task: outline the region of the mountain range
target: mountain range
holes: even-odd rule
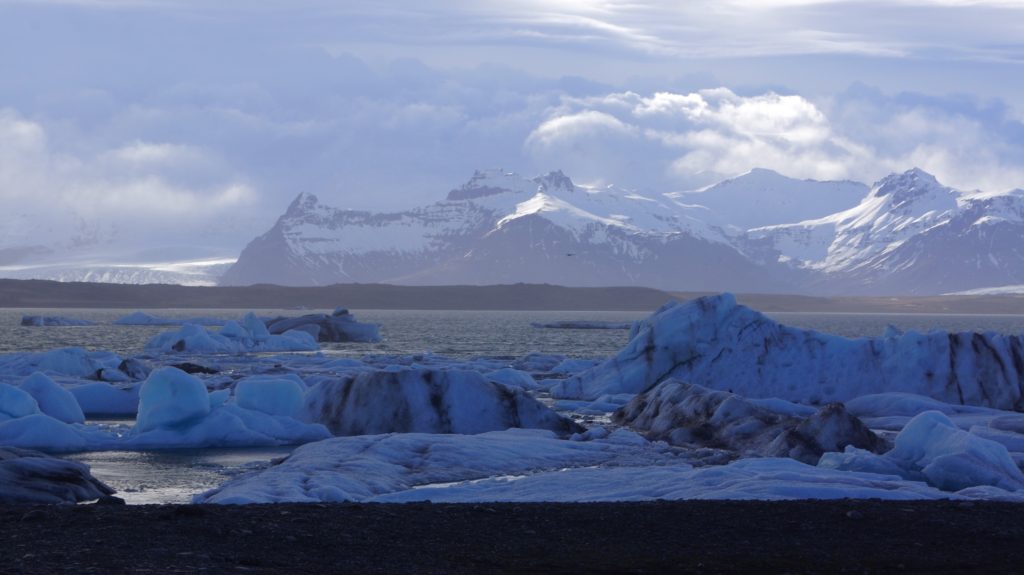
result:
[[[436,203],[401,212],[377,213],[328,207],[311,194],[300,194],[270,230],[253,240],[220,279],[221,286],[266,283],[297,286],[339,283],[391,283],[411,285],[546,283],[575,286],[637,285],[670,290],[879,295],[923,295],[1024,284],[1024,190],[998,194],[960,191],[941,185],[934,177],[918,169],[888,176],[870,187],[856,182],[795,180],[768,170],[757,169],[704,189],[684,193],[652,194],[610,186],[598,188],[577,185],[560,170],[531,179],[501,170],[477,171],[470,180]]]

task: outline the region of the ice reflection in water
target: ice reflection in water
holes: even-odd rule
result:
[[[237,474],[266,467],[273,460],[288,455],[294,447],[268,447],[264,448],[228,449],[190,449],[130,452],[124,451],[107,451],[72,454],[69,458],[88,464],[95,476],[115,489],[117,495],[131,504],[190,503],[192,495],[217,486]]]

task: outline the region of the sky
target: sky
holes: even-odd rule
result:
[[[0,265],[31,246],[102,253],[125,260],[231,256],[269,227],[298,192],[313,192],[330,206],[393,211],[438,200],[481,168],[499,167],[531,176],[560,168],[578,183],[665,192],[694,189],[760,166],[798,178],[872,180],[917,166],[958,188],[1000,191],[1024,186],[1024,0],[744,0],[671,2],[574,0],[329,1],[325,0],[0,0]]]

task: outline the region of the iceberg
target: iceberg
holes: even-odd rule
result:
[[[255,352],[318,351],[320,346],[312,335],[304,331],[290,330],[280,334],[270,334],[263,322],[250,312],[246,315],[241,324],[233,321],[227,322],[219,332],[213,332],[197,325],[187,324],[178,330],[157,335],[146,343],[145,349],[150,352],[177,353],[218,353],[233,354]]]
[[[363,435],[395,432],[408,433],[441,433],[474,434],[516,427],[546,429],[566,435],[581,430],[578,425],[554,412],[520,389],[492,383],[476,372],[468,371],[397,368],[393,370],[366,371],[319,382],[306,393],[306,420],[324,424],[334,435]]]
[[[141,387],[138,414],[134,428],[124,442],[125,447],[136,449],[151,448],[254,446],[296,444],[328,438],[330,434],[323,425],[304,423],[281,412],[299,409],[294,389],[273,381],[251,381],[243,385],[241,398],[236,397],[236,403],[226,403],[226,390],[211,395],[201,380],[176,368],[164,367],[154,371]],[[274,405],[277,400],[285,401],[285,405]],[[295,386],[292,381],[283,382]]]
[[[323,314],[310,314],[292,318],[278,317],[266,321],[267,328],[271,334],[282,334],[290,330],[295,330],[307,332],[320,342],[379,342],[381,338],[379,332],[379,326],[375,324],[358,322],[346,308],[337,308],[331,315]]]
[[[712,390],[670,379],[636,397],[613,414],[613,421],[645,433],[649,440],[665,440],[674,445],[693,446],[709,446],[733,450],[744,456],[790,457],[805,463],[816,464],[823,452],[840,450],[849,445],[873,451],[882,447],[883,442],[840,404],[829,404],[819,409],[783,402],[748,399],[732,393]]]
[[[11,447],[0,447],[0,504],[33,504],[76,503],[98,499],[112,494],[115,491],[91,475],[88,466],[81,463],[57,458],[33,451]]]
[[[946,491],[957,491],[980,486],[989,486],[1012,492],[1024,490],[1024,473],[1019,469],[1005,446],[975,433],[961,430],[942,412],[928,411],[915,416],[896,437],[893,449],[880,456],[848,446],[843,453],[825,453],[820,460],[818,466],[839,470],[896,473],[908,479],[920,480]]]
[[[643,392],[671,377],[716,390],[728,390],[750,398],[778,398],[809,404],[824,404],[882,392],[908,392],[950,403],[991,407],[1006,410],[1024,409],[1024,347],[1020,336],[983,333],[908,332],[887,337],[850,339],[782,325],[754,310],[737,304],[731,293],[695,299],[686,303],[670,302],[632,328],[630,341],[620,353],[599,365],[552,386],[551,393],[557,398],[594,399],[602,395]]]

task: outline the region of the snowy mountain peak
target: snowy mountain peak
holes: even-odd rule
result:
[[[454,189],[449,192],[446,199],[452,201],[473,200],[501,194],[508,192],[519,193],[534,193],[537,187],[536,183],[513,172],[507,172],[499,168],[476,170],[471,178],[459,188]]]
[[[876,183],[871,193],[871,197],[879,197],[890,196],[893,203],[898,205],[924,195],[936,192],[949,194],[952,190],[940,184],[933,175],[918,168],[913,168],[901,174],[891,174]]]
[[[289,217],[295,216],[313,211],[319,203],[317,196],[306,192],[301,192],[292,202],[287,209],[284,216]]]
[[[572,180],[560,170],[556,170],[542,176],[538,176],[532,180],[538,184],[538,191],[550,194],[557,194],[559,191],[571,193],[575,191],[576,187]]]

